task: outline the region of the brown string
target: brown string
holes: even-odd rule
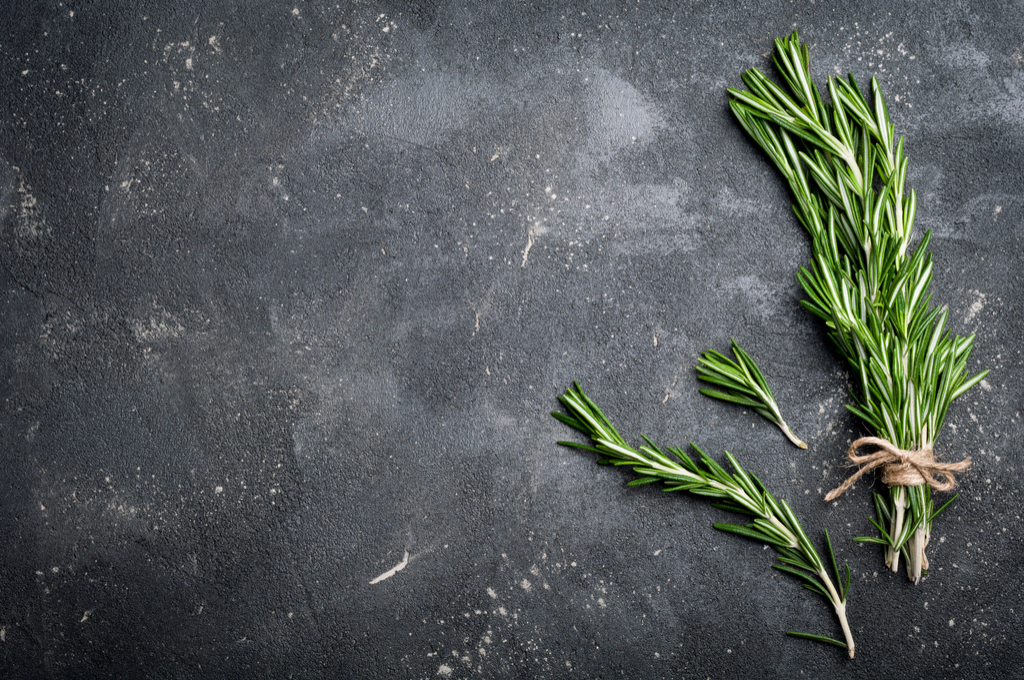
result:
[[[934,490],[943,491],[951,490],[956,483],[951,472],[962,471],[969,467],[971,462],[970,457],[958,463],[940,463],[935,460],[931,448],[910,451],[900,449],[885,439],[874,437],[863,437],[853,442],[848,451],[848,457],[859,469],[825,497],[825,501],[830,501],[842,494],[862,476],[877,467],[882,467],[882,482],[889,486],[913,486],[928,483]],[[864,455],[857,455],[857,450],[863,446],[874,446],[878,450]]]

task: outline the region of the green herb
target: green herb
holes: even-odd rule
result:
[[[732,339],[732,350],[737,359],[735,362],[714,350],[706,350],[698,361],[696,368],[699,374],[698,379],[724,387],[725,391],[701,387],[700,393],[710,397],[750,407],[763,417],[777,425],[792,443],[802,449],[806,449],[807,445],[793,434],[781,415],[771,390],[754,360],[740,347],[736,341]]]
[[[558,398],[569,413],[551,412],[557,419],[590,437],[593,445],[564,441],[558,444],[593,451],[600,456],[598,463],[631,466],[640,477],[628,483],[630,487],[659,481],[665,484],[664,491],[684,491],[711,498],[715,507],[755,517],[750,524],[715,523],[714,527],[768,544],[778,552],[778,562],[773,567],[801,580],[804,587],[824,597],[834,608],[846,639],[846,643],[826,637],[789,631],[790,635],[829,643],[848,649],[850,658],[854,657],[854,644],[846,615],[846,601],[851,579],[849,566],[845,565],[845,579],[841,576],[827,531],[825,535],[832,569],[837,580],[834,585],[824,564],[790,507],[784,500],[775,500],[756,476],[745,471],[729,452],[724,455],[734,471],[730,474],[691,442],[691,446],[700,456],[696,463],[681,449],[667,446],[663,451],[645,437],[646,445],[634,449],[627,444],[593,401],[577,386]]]
[[[917,203],[914,191],[905,189],[907,165],[902,137],[897,140],[877,79],[871,79],[872,103],[867,101],[853,77],[827,79],[831,103],[826,105],[809,75],[809,52],[795,33],[776,41],[775,63],[788,88],[788,93],[755,68],[742,75],[750,92],[729,88],[731,109],[745,130],[769,156],[788,183],[797,201],[793,211],[812,239],[813,261],[797,273],[808,299],[801,304],[825,322],[832,340],[855,374],[858,387],[848,408],[888,445],[871,456],[855,456],[857,447],[874,442],[859,439],[851,449],[851,460],[869,465],[830,495],[841,493],[864,471],[881,465],[890,494],[875,496],[881,538],[862,539],[886,544],[886,563],[896,572],[901,554],[905,557],[908,576],[916,583],[928,565],[925,550],[936,514],[930,492],[953,487],[952,471],[966,469],[970,459],[954,464],[935,463],[932,452],[950,403],[987,375],[987,370],[967,379],[966,365],[975,336],[958,337],[945,330],[947,310],[931,305],[932,258],[928,251],[930,232],[911,250],[912,227]]]

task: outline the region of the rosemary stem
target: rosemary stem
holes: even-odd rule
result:
[[[924,522],[915,532],[911,540],[911,549],[910,553],[911,557],[910,564],[908,564],[908,578],[917,584],[921,578],[924,547]]]
[[[700,380],[714,384],[717,388],[701,388],[700,392],[706,396],[753,408],[755,412],[778,426],[789,440],[800,448],[807,449],[806,444],[795,436],[783,419],[780,410],[772,392],[754,359],[741,348],[734,338],[731,345],[735,361],[713,350],[706,350],[699,359],[696,368]]]
[[[846,615],[846,610],[845,601],[841,599],[838,593],[832,583],[826,571],[823,569],[818,572],[818,577],[822,580],[829,592],[833,606],[839,620],[845,636],[850,658],[854,658],[855,646],[851,630]]]
[[[926,571],[929,567],[928,557],[924,551],[927,547],[930,540],[931,530],[931,521],[929,520],[926,524],[927,526],[923,527],[924,533],[922,547],[922,561],[921,568]]]
[[[846,581],[840,574],[830,538],[825,531],[829,559],[838,579],[835,585],[825,571],[823,562],[788,504],[773,497],[757,477],[745,471],[731,453],[726,452],[725,457],[734,472],[730,473],[694,445],[690,446],[700,455],[696,463],[679,448],[667,447],[667,454],[645,436],[646,445],[633,449],[621,436],[596,405],[576,385],[559,398],[568,413],[553,412],[554,417],[590,438],[592,446],[566,441],[562,445],[594,451],[600,455],[598,463],[630,466],[641,477],[629,484],[633,486],[660,481],[666,484],[665,491],[685,491],[715,499],[712,504],[722,509],[755,517],[753,522],[744,526],[730,523],[714,523],[715,528],[762,542],[774,548],[778,554],[778,561],[773,567],[803,581],[805,587],[823,596],[833,607],[844,631],[846,643],[824,636],[788,631],[790,635],[846,647],[853,658],[853,639],[846,616],[845,598],[850,586],[851,569],[845,564]]]
[[[788,538],[789,542],[789,547],[799,549],[800,545],[798,538],[773,514],[766,516],[766,520],[779,530],[782,534]],[[715,480],[711,479],[706,481],[710,486],[722,490],[729,490],[730,487]],[[743,497],[749,500],[749,495],[744,493]]]
[[[786,535],[790,541],[790,547],[795,548],[799,548],[799,540],[790,532],[788,528],[773,515],[768,518],[768,521]]]
[[[890,534],[894,542],[899,540],[900,535],[902,534],[906,504],[906,489],[903,486],[897,487],[893,495],[893,504],[895,511],[892,522]],[[887,549],[887,564],[893,572],[898,572],[899,564],[900,550],[895,550],[891,544]]]
[[[841,156],[847,165],[853,175],[854,181],[858,189],[858,193],[862,193],[865,190],[863,177],[859,165],[856,160],[856,152],[852,149],[845,147]]]
[[[779,424],[780,428],[785,435],[793,444],[802,449],[808,449],[807,444],[793,434],[786,423],[780,419]]]

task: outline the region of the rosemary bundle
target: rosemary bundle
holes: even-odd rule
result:
[[[845,565],[845,579],[841,576],[827,531],[825,535],[832,569],[837,581],[833,584],[825,565],[788,504],[773,497],[756,476],[745,471],[729,452],[724,455],[734,471],[730,474],[695,445],[690,445],[700,457],[695,463],[682,449],[671,447],[662,450],[644,436],[646,444],[638,449],[629,446],[592,400],[577,386],[558,398],[569,413],[551,412],[554,417],[589,437],[593,445],[560,440],[561,445],[589,450],[599,455],[598,463],[630,466],[641,476],[628,483],[631,487],[659,481],[665,483],[664,492],[685,491],[714,499],[714,507],[754,517],[751,524],[714,523],[714,528],[756,540],[771,546],[778,554],[775,568],[801,580],[804,587],[824,597],[835,610],[845,637],[846,643],[824,636],[788,630],[791,636],[832,644],[848,650],[850,658],[854,658],[854,643],[846,615],[846,601],[851,579],[849,566]]]
[[[880,467],[888,495],[875,494],[878,536],[857,539],[884,544],[886,565],[897,571],[902,554],[909,578],[917,582],[929,565],[925,552],[934,519],[949,503],[935,511],[931,490],[947,491],[954,486],[953,472],[965,469],[971,462],[941,463],[934,459],[934,446],[951,402],[987,375],[987,370],[967,379],[966,365],[975,336],[957,337],[945,329],[947,309],[931,305],[932,258],[928,251],[930,231],[913,250],[910,246],[916,206],[915,191],[905,189],[907,166],[902,136],[897,140],[877,79],[871,79],[872,103],[866,99],[853,76],[827,79],[831,104],[825,104],[809,73],[809,51],[796,34],[776,40],[775,64],[787,86],[788,92],[754,68],[742,74],[749,91],[730,88],[730,107],[744,129],[767,154],[789,184],[796,201],[793,211],[812,239],[812,262],[797,273],[808,299],[801,303],[827,325],[829,336],[856,376],[857,388],[848,408],[877,435],[854,441],[847,455],[860,469],[825,498],[831,501],[867,471]],[[861,447],[875,447],[873,453],[858,455]]]

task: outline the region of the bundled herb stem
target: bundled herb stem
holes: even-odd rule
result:
[[[846,614],[846,601],[851,579],[849,566],[845,565],[845,579],[840,573],[827,531],[825,533],[831,565],[836,581],[832,581],[825,565],[788,504],[773,497],[756,476],[745,471],[729,452],[724,455],[735,472],[729,473],[695,445],[690,444],[700,457],[696,463],[681,449],[672,447],[659,448],[644,436],[646,444],[636,449],[628,445],[592,400],[577,386],[558,398],[569,413],[553,412],[553,416],[589,437],[593,444],[563,441],[558,444],[592,451],[600,455],[598,463],[629,466],[641,476],[628,484],[634,486],[660,481],[665,484],[664,491],[685,491],[714,499],[713,506],[755,518],[750,524],[715,523],[715,528],[759,541],[773,547],[779,555],[774,568],[800,579],[804,587],[824,597],[834,609],[844,634],[846,642],[818,635],[789,631],[792,636],[833,644],[848,650],[850,658],[854,658],[854,643]]]
[[[750,355],[742,349],[736,341],[732,339],[732,349],[736,362],[713,350],[706,350],[698,361],[697,370],[699,379],[716,385],[724,389],[700,388],[700,393],[713,398],[734,403],[752,408],[763,417],[777,425],[788,439],[799,448],[806,449],[807,445],[794,435],[782,417],[772,392],[756,363]]]
[[[952,465],[935,462],[933,451],[950,403],[982,379],[987,370],[967,379],[966,365],[975,336],[957,337],[945,329],[947,309],[931,306],[932,259],[928,251],[930,232],[911,250],[912,228],[917,205],[915,191],[905,189],[908,162],[902,137],[897,140],[877,79],[872,79],[870,104],[854,79],[828,78],[829,105],[809,77],[809,51],[794,32],[791,37],[776,40],[775,63],[787,86],[788,93],[755,68],[742,74],[749,92],[730,88],[732,111],[745,130],[769,156],[788,183],[796,200],[793,211],[812,239],[812,262],[797,273],[808,299],[802,305],[825,322],[831,339],[856,376],[857,388],[849,407],[878,437],[858,440],[849,452],[850,460],[864,467],[826,498],[834,498],[865,472],[879,466],[890,493],[875,496],[880,537],[862,539],[886,544],[886,563],[896,572],[902,554],[906,562],[908,577],[917,582],[928,565],[925,553],[936,512],[931,495],[932,489],[947,490],[954,485],[953,472],[967,468],[970,459]],[[861,446],[876,446],[874,454],[856,455]]]

